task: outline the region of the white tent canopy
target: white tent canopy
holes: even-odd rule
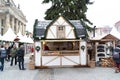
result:
[[[16,36],[12,29],[9,27],[7,32],[2,36],[2,40],[5,41],[15,41],[13,40],[17,37]]]
[[[28,39],[28,43],[34,43],[33,39],[29,36]]]
[[[18,35],[15,35],[15,34],[11,28],[8,28],[8,30],[2,37],[0,34],[0,40],[7,41],[11,41],[12,42],[17,38],[21,39],[19,41],[19,42],[28,43],[34,43],[32,39],[33,38],[28,37],[25,35],[23,36],[20,31],[16,34]]]
[[[23,36],[20,30],[17,34],[17,36],[22,37],[23,37]]]
[[[19,42],[22,42],[27,43],[27,36],[25,35],[21,37],[23,38],[21,39],[20,40]]]
[[[24,37],[19,30],[19,33],[17,35],[20,40],[19,41],[19,42],[28,43],[33,43],[33,41],[29,36],[28,38],[25,34]]]
[[[3,36],[0,35],[0,40],[3,40]]]
[[[17,37],[20,39],[19,42],[25,42],[25,39],[20,30],[17,34]]]
[[[120,40],[120,33],[115,29],[117,28],[113,27],[110,33],[112,35]]]
[[[20,38],[19,42],[28,43],[33,43],[33,40],[29,37],[28,37],[25,35],[21,37]],[[19,37],[18,36],[18,38],[19,38]]]

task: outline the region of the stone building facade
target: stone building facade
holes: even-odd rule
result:
[[[16,35],[20,30],[23,35],[25,34],[26,24],[27,22],[26,17],[22,12],[19,7],[19,6],[20,5],[16,6],[13,0],[0,0],[0,34],[2,35],[7,31],[9,27],[12,28],[12,29]]]

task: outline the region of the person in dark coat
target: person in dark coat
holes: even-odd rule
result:
[[[120,48],[118,47],[116,47],[113,52],[113,59],[115,63],[116,67],[115,71],[116,73],[120,72]]]
[[[5,59],[7,55],[5,47],[2,45],[1,44],[0,53],[0,64],[1,62],[0,70],[3,71],[4,69],[4,59]]]
[[[18,59],[18,65],[20,70],[25,70],[24,65],[24,54],[25,56],[24,51],[25,53],[23,45],[21,45],[17,53]]]
[[[7,60],[10,61],[10,56],[11,58],[10,54],[10,51],[11,47],[8,47],[7,52]]]
[[[10,56],[11,58],[10,52],[13,47],[13,45],[12,45],[8,47],[7,52],[7,60],[10,61]]]

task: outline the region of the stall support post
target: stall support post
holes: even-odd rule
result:
[[[82,41],[81,39],[80,44],[80,61],[81,65],[87,65],[87,48],[86,41]]]
[[[41,66],[41,49],[42,51],[41,41],[36,41],[35,44],[35,66]],[[37,51],[37,49],[38,49],[38,50]]]

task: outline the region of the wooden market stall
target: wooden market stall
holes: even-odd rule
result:
[[[35,29],[35,33],[37,37],[37,38],[34,39],[35,47],[35,55],[34,53],[35,59],[35,67],[41,67],[39,68],[48,67],[67,67],[82,66],[86,66],[88,65],[87,48],[87,42],[83,39],[85,32],[85,31],[81,24],[79,20],[68,20],[64,17],[63,16],[59,16],[54,20],[50,21],[46,21],[42,22],[38,21],[36,26]]]

